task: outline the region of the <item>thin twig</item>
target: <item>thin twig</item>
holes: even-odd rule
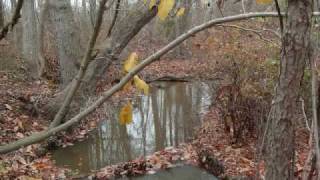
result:
[[[303,114],[306,126],[306,127],[309,131],[310,133],[311,131],[311,129],[309,125],[307,116],[305,110],[305,104],[303,98],[298,99],[300,100],[301,104],[302,114]]]
[[[260,39],[269,43],[276,44],[274,45],[280,46],[280,45],[264,37],[263,36],[261,33],[266,31],[269,32],[273,33],[277,38],[280,38],[280,36],[276,33],[273,31],[268,30],[270,29],[264,29],[260,30],[248,28],[236,25],[229,25],[219,24],[221,25],[217,25],[223,27],[227,27],[239,29],[244,31],[248,31],[254,33],[259,36]]]
[[[245,5],[245,1],[244,3],[245,0],[241,0],[243,13],[246,13]]]

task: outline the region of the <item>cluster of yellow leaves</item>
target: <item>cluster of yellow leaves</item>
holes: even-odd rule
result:
[[[169,14],[172,9],[173,9],[175,4],[175,0],[160,0],[160,2],[158,6],[158,12],[157,16],[162,20],[165,20]],[[176,16],[182,16],[184,14],[185,8],[179,8],[177,12],[176,11]],[[156,0],[150,0],[149,7],[149,9],[153,8],[156,4]],[[145,5],[146,4],[148,0],[144,0]]]
[[[158,8],[158,15],[157,13],[158,17],[162,20],[165,20],[166,18],[167,17],[174,6],[175,2],[175,0],[161,0]]]
[[[134,83],[138,90],[143,91],[144,94],[147,95],[149,94],[149,87],[147,83],[141,79],[136,75],[134,77]]]
[[[274,1],[272,0],[256,0],[256,3],[259,4],[270,4]]]
[[[134,52],[130,54],[128,58],[124,63],[124,69],[125,73],[127,73],[134,67],[138,64],[138,57],[137,53]]]
[[[132,107],[131,102],[128,102],[126,105],[121,108],[119,118],[120,124],[123,125],[130,124],[132,121]],[[127,73],[135,67],[138,63],[138,57],[137,53],[134,52],[130,54],[128,58],[124,63],[124,64],[123,68],[125,73]],[[133,79],[134,84],[138,90],[143,92],[146,95],[150,94],[149,93],[149,86],[144,80],[140,79],[138,75],[135,75]],[[128,90],[130,87],[131,89],[132,80],[131,80],[124,86],[123,90]]]
[[[128,102],[126,105],[121,108],[119,118],[120,124],[123,125],[130,124],[132,121],[132,106],[131,102]]]

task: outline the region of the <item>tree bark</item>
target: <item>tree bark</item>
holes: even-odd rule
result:
[[[45,24],[47,21],[49,17],[49,5],[48,0],[45,0],[41,3],[43,4],[39,4],[40,8],[40,13],[38,35],[39,42],[38,43],[38,55],[40,67],[39,71],[39,75],[40,77],[44,75],[46,72],[46,61],[44,57],[44,44],[45,28]]]
[[[4,9],[3,2],[4,1],[0,0],[0,29],[2,29],[4,25]]]
[[[191,15],[192,0],[186,0],[178,4],[178,8],[180,7],[184,7],[185,9],[184,14],[180,17],[175,17],[175,38],[179,36],[183,33],[190,28],[191,23],[190,23],[192,18]],[[188,43],[186,41],[180,45],[176,48],[176,52],[178,56],[183,56],[183,55],[187,56],[188,51],[187,50]]]
[[[71,0],[49,0],[50,12],[50,17],[52,21],[55,26],[54,33],[56,37],[58,49],[59,66],[60,76],[60,88],[62,89],[66,87],[72,80],[76,74],[78,70],[80,58],[82,54],[80,48],[80,36],[75,23],[70,1]]]
[[[82,0],[81,4],[80,17],[80,22],[81,40],[82,44],[86,44],[88,41],[90,37],[90,32],[91,32],[93,28],[90,27],[89,22],[87,7],[87,3],[85,2],[88,0]]]
[[[95,24],[96,14],[96,8],[97,10],[96,5],[96,0],[89,0],[90,15],[90,20],[92,28],[95,26],[94,22]]]
[[[39,74],[38,72],[39,68],[38,57],[38,51],[37,47],[38,42],[37,29],[36,16],[35,5],[34,1],[24,1],[22,8],[22,24],[23,28],[22,53],[24,58],[26,62],[27,69],[30,74],[32,78],[39,78]]]
[[[298,99],[300,86],[304,71],[306,61],[310,59],[311,54],[310,33],[311,28],[312,4],[312,0],[289,0],[288,5],[288,16],[286,30],[283,36],[280,71],[280,74],[276,89],[275,94],[270,113],[270,126],[267,139],[268,145],[266,160],[266,179],[271,180],[280,180],[294,179],[293,171],[294,173],[294,149],[296,116],[294,118],[294,107]]]
[[[12,20],[15,19],[17,20],[11,22],[15,22],[12,26],[15,24],[15,28],[13,29],[13,33],[15,49],[18,50],[17,53],[21,53],[20,50],[21,48],[22,50],[22,41],[21,43],[22,37],[22,23],[20,22],[18,22],[18,20],[21,16],[21,13],[20,13],[23,2],[23,0],[18,1],[18,3],[17,4],[16,0],[10,0],[12,8]],[[20,9],[19,6],[19,5],[21,5]],[[0,38],[1,40],[1,36],[0,34]],[[15,17],[17,18],[14,18]]]

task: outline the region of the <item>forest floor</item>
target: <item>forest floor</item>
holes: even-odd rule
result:
[[[219,174],[220,163],[225,167],[224,175],[233,176],[254,176],[257,171],[263,174],[264,170],[263,162],[257,159],[258,142],[254,135],[246,138],[246,142],[240,146],[232,144],[230,134],[225,131],[223,121],[219,116],[216,108],[212,106],[204,117],[204,122],[198,130],[197,134],[191,142],[175,147],[165,149],[145,158],[139,158],[132,161],[106,167],[92,175],[98,178],[125,175],[139,175],[147,173],[153,173],[160,169],[173,167],[175,162],[182,160],[190,164],[202,167],[214,174]],[[149,81],[164,77],[175,77],[204,80],[221,79],[221,74],[217,73],[216,69],[221,63],[221,59],[230,58],[230,53],[235,60],[249,59],[259,63],[273,56],[266,50],[266,46],[273,51],[278,50],[275,43],[266,43],[253,33],[234,30],[226,30],[222,28],[216,28],[202,34],[187,42],[192,53],[189,57],[180,58],[176,56],[167,56],[149,66],[141,73],[143,78]],[[22,72],[9,73],[4,71],[0,71],[0,141],[2,145],[46,129],[49,123],[40,106],[34,106],[37,102],[53,95],[56,91],[55,85],[50,81],[28,81]],[[43,155],[38,154],[39,143],[11,153],[0,156],[0,179],[53,179],[70,177],[74,174],[69,170],[56,166],[50,157],[50,153]],[[69,146],[79,140],[84,139],[89,131],[95,128],[98,121],[98,114],[92,114],[70,133],[64,133],[60,141],[60,146]],[[309,149],[308,145],[309,133],[305,128],[299,128],[297,132],[296,175],[300,177]],[[143,51],[144,44],[132,49],[144,56],[149,53]],[[212,164],[206,161],[212,157],[220,162]],[[111,86],[104,84],[102,90]],[[205,33],[215,34],[215,36],[209,36]],[[271,37],[270,33],[265,36]]]

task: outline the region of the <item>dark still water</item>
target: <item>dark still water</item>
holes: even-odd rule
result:
[[[106,120],[101,121],[96,130],[91,132],[88,139],[71,146],[57,150],[52,153],[52,157],[58,166],[62,166],[70,168],[76,171],[80,174],[85,174],[109,165],[130,160],[141,156],[145,156],[169,146],[175,146],[181,143],[186,142],[193,137],[194,129],[201,124],[201,117],[207,111],[208,107],[211,103],[212,86],[207,83],[197,82],[190,83],[174,82],[158,82],[152,84],[151,92],[149,96],[141,96],[137,97],[133,100],[133,122],[129,125],[125,126],[121,125],[118,120],[119,108],[115,109],[105,108],[110,117]]]

